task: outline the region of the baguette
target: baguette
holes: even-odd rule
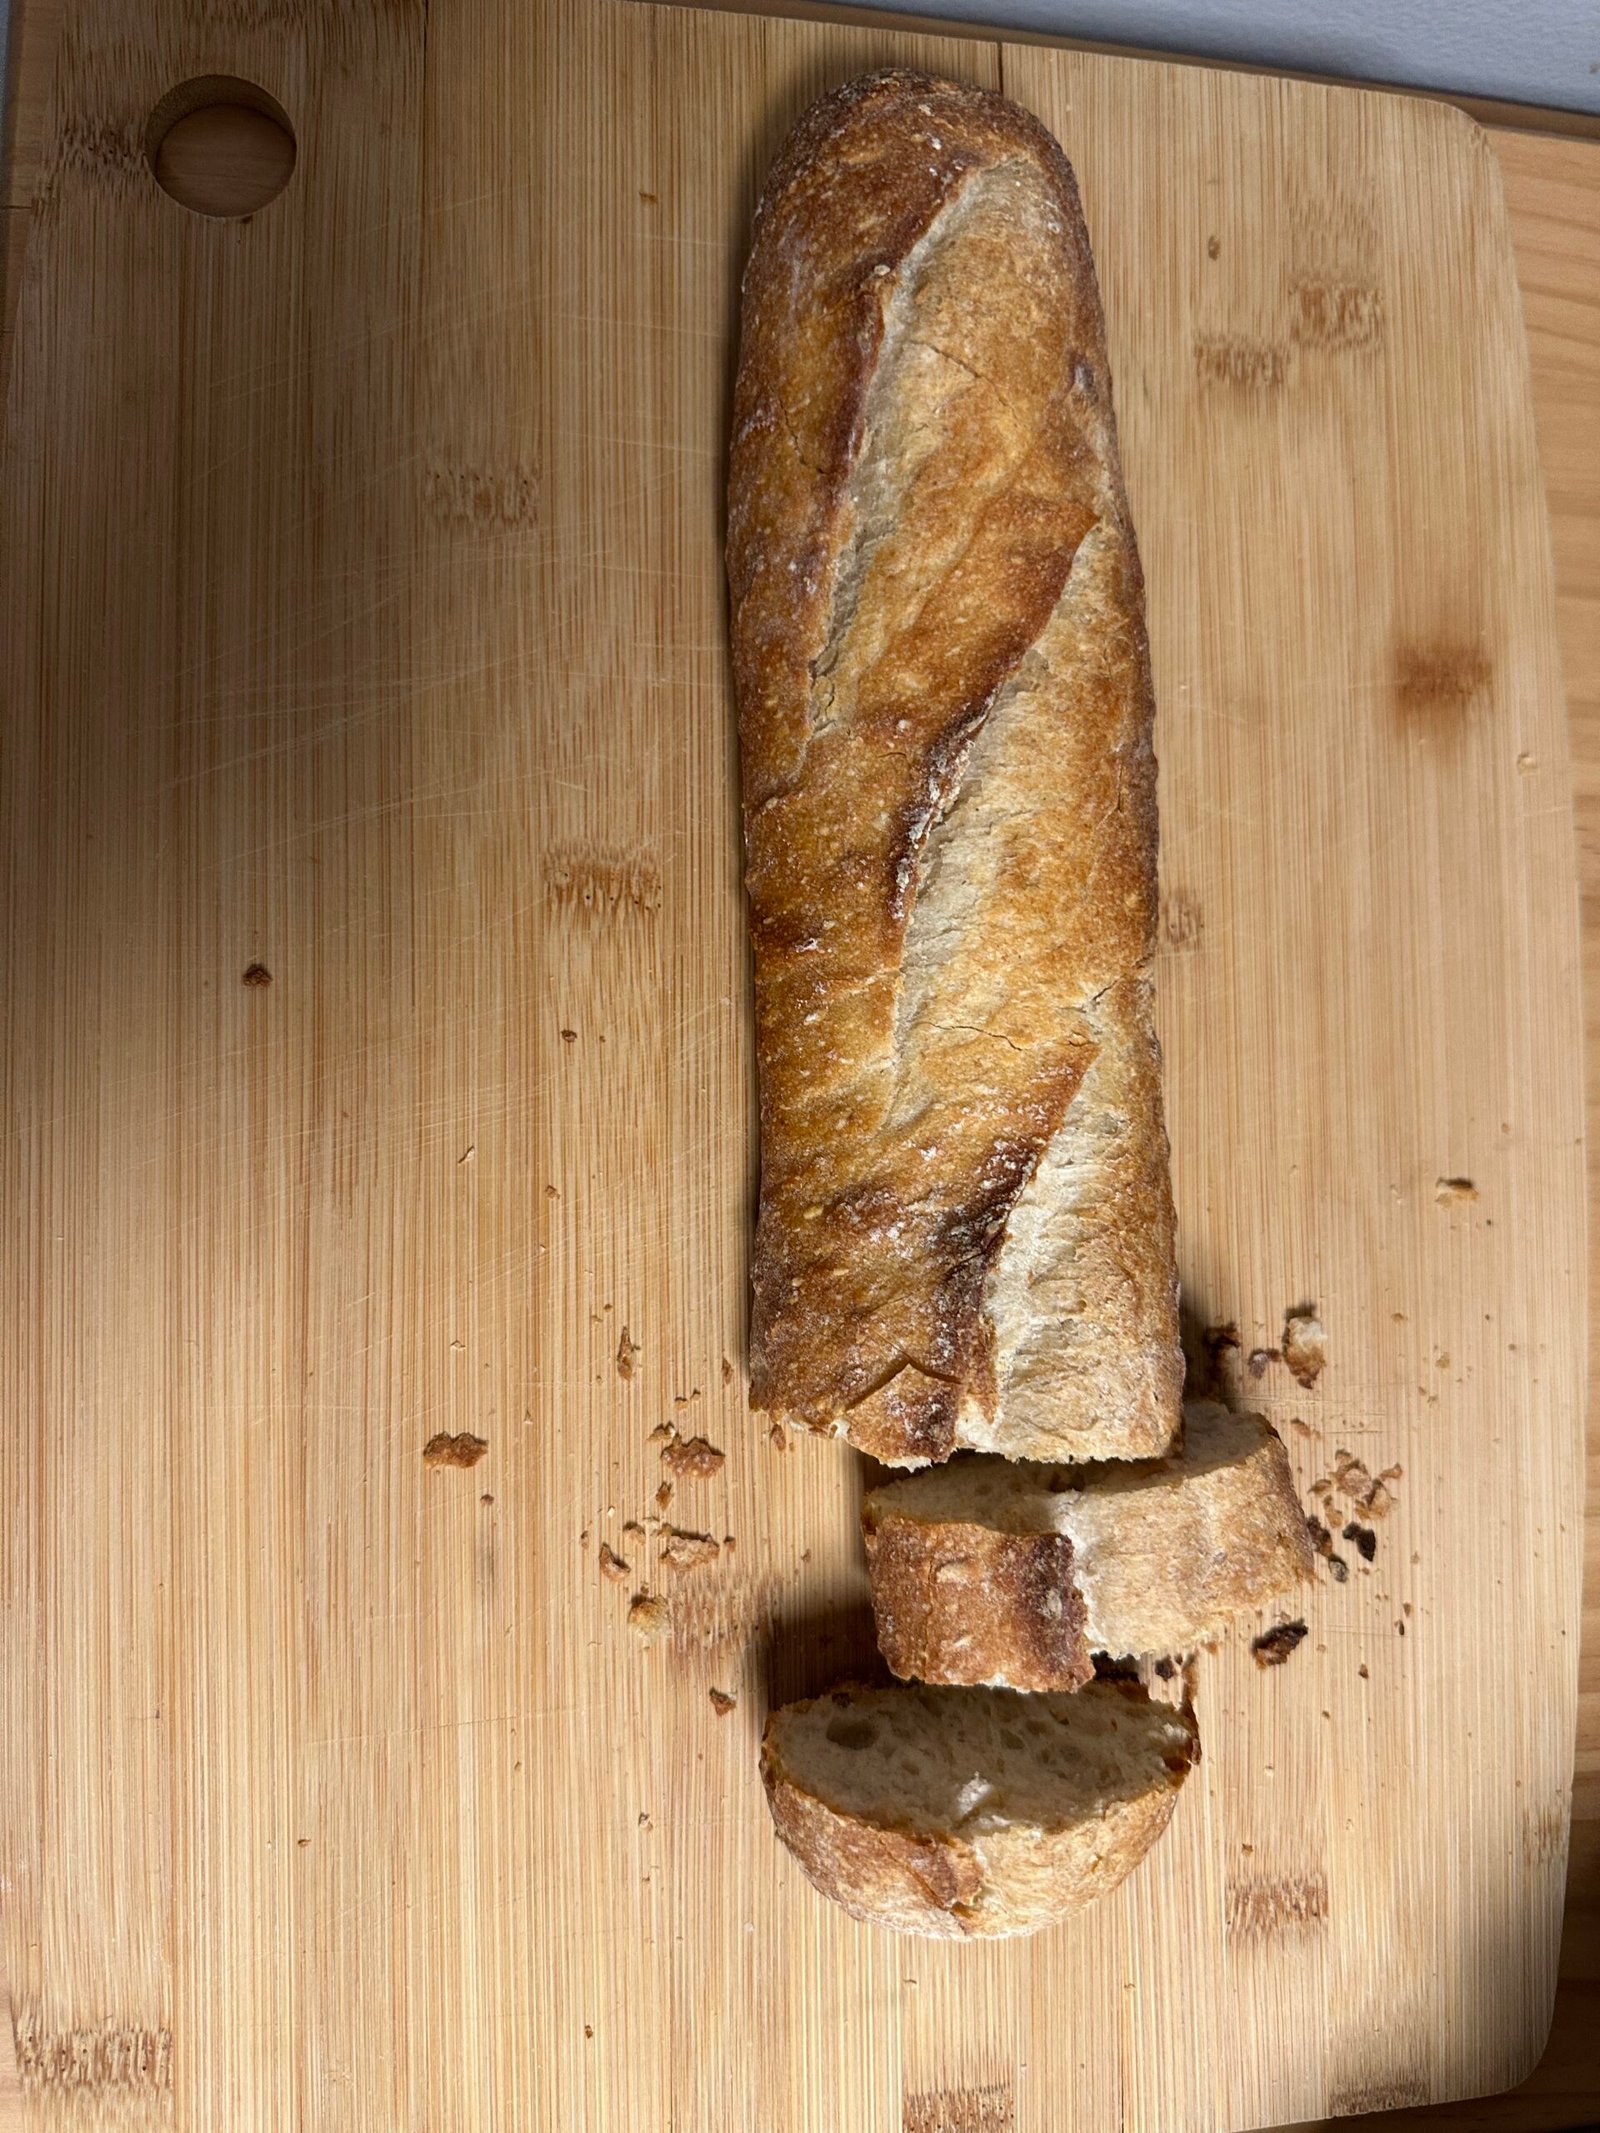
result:
[[[1186,1408],[1183,1447],[1161,1462],[1059,1469],[972,1456],[869,1492],[862,1509],[879,1645],[895,1674],[935,1683],[984,1683],[1024,1690],[1070,1690],[1093,1676],[1093,1656],[1142,1657],[1191,1651],[1239,1615],[1308,1579],[1315,1560],[1284,1447],[1264,1420],[1197,1401]]]
[[[1181,1395],[1173,1216],[1150,985],[1156,893],[1155,763],[1142,582],[1117,454],[1101,307],[1074,179],[1060,148],[1032,117],[993,94],[893,71],[852,82],[815,105],[793,132],[764,190],[746,272],[730,473],[727,557],[740,726],[760,1088],[761,1186],[753,1260],[752,1403],[851,1442],[888,1464],[921,1465],[968,1446],[1039,1460],[1152,1456],[1173,1439]]]
[[[1141,1860],[1170,1820],[1178,1789],[1200,1752],[1192,1714],[1155,1703],[1135,1684],[1107,1681],[1071,1697],[1027,1698],[991,1690],[935,1688],[845,1689],[771,1713],[763,1738],[762,1772],[776,1829],[813,1884],[856,1919],[931,1938],[1003,1937],[1033,1932],[1117,1886]]]

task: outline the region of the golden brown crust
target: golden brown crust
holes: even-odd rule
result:
[[[1031,1388],[1005,1449],[1127,1457],[1161,1450],[1175,1428],[1180,1380],[1171,1214],[1148,983],[1155,905],[1154,761],[1141,580],[1117,463],[1099,299],[1071,169],[1038,122],[993,95],[907,73],[852,82],[811,109],[788,142],[763,194],[746,278],[729,497],[728,563],[741,735],[761,1094],[762,1188],[753,1267],[752,1390],[755,1405],[850,1438],[887,1462],[915,1464],[1006,1433],[1006,1373],[1014,1361]],[[1106,1158],[1115,1222],[1026,1215],[1028,1194],[1081,1144]],[[1048,1354],[1026,1299],[1040,1281],[1075,1335]]]
[[[918,1500],[919,1481],[889,1484],[866,1495],[861,1512],[880,1647],[897,1676],[938,1684],[992,1684],[1042,1691],[1073,1690],[1092,1674],[1092,1652],[1139,1658],[1194,1650],[1246,1611],[1292,1591],[1312,1574],[1313,1553],[1286,1452],[1266,1421],[1196,1402],[1186,1410],[1186,1445],[1168,1461],[1062,1470],[972,1457],[941,1470],[951,1498],[942,1506]],[[985,1476],[1003,1477],[1008,1492],[983,1501],[979,1494]]]
[[[1051,1532],[1006,1533],[961,1520],[934,1525],[884,1509],[880,1494],[863,1504],[862,1525],[872,1584],[877,1642],[891,1670],[901,1678],[960,1685],[995,1685],[1030,1691],[1071,1691],[1093,1678],[1093,1658],[1085,1636],[1085,1607],[1071,1577],[1072,1545],[1065,1535]]]

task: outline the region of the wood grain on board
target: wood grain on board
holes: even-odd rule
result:
[[[7,1831],[0,1957],[15,2019],[14,2123],[714,2125],[1053,2128],[1068,2094],[1076,2125],[1241,2126],[1467,2094],[1525,2072],[1543,2039],[1562,1877],[1577,1604],[1582,1124],[1565,729],[1512,252],[1482,140],[1442,108],[1276,81],[907,35],[570,1],[502,16],[367,10],[197,30],[174,0],[131,18],[86,8],[64,38],[21,310],[5,459],[10,1094],[7,1201],[28,1207],[1,1479]],[[753,189],[784,126],[828,81],[894,57],[1002,82],[1056,127],[1078,166],[1103,276],[1163,704],[1164,1020],[1186,1284],[1199,1316],[1270,1348],[1292,1303],[1320,1304],[1332,1360],[1314,1392],[1269,1365],[1236,1389],[1281,1421],[1307,1486],[1350,1454],[1403,1471],[1373,1559],[1319,1583],[1301,1656],[1263,1675],[1239,1641],[1200,1666],[1208,1756],[1167,1843],[1119,1900],[1021,1948],[947,1950],[881,1940],[823,1909],[772,1843],[751,1776],[761,1706],[863,1658],[852,1462],[833,1446],[774,1447],[741,1403],[749,1068],[717,519],[735,281]],[[148,181],[143,119],[174,81],[215,71],[259,80],[294,118],[301,158],[283,199],[244,225],[189,217]],[[1588,210],[1576,164],[1507,166],[1550,262],[1522,245],[1557,537],[1594,525],[1579,452],[1593,325],[1558,264]],[[661,1424],[726,1450],[718,1476],[671,1482]],[[713,1566],[672,1573],[659,1520],[718,1540]],[[648,1647],[628,1624],[637,1592],[667,1600],[671,1634]],[[1595,574],[1569,573],[1563,629],[1593,628]],[[484,1440],[475,1465],[429,1463],[432,1438]]]

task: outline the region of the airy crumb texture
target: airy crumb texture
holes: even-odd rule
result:
[[[1031,1689],[1070,1689],[1090,1676],[1094,1652],[1132,1658],[1194,1649],[1239,1615],[1295,1587],[1312,1573],[1312,1549],[1284,1447],[1261,1417],[1232,1414],[1212,1402],[1191,1402],[1181,1448],[1166,1460],[1060,1467],[971,1456],[901,1478],[869,1493],[861,1510],[880,1644],[892,1669],[904,1678]]]
[[[1029,1697],[997,1690],[940,1688],[844,1689],[773,1712],[765,1730],[761,1767],[777,1829],[815,1886],[858,1919],[929,1938],[1001,1937],[1036,1931],[1118,1885],[1141,1859],[1169,1820],[1179,1786],[1199,1754],[1193,1714],[1156,1705],[1135,1683],[1102,1680],[1071,1696]]]

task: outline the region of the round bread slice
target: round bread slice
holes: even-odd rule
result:
[[[869,1493],[861,1510],[880,1648],[895,1675],[936,1683],[1069,1691],[1093,1676],[1093,1653],[1135,1658],[1187,1651],[1217,1634],[1233,1617],[1292,1588],[1312,1573],[1313,1552],[1284,1447],[1264,1419],[1197,1401],[1186,1406],[1182,1449],[1160,1461],[1061,1467],[972,1455],[907,1476]]]
[[[1132,1682],[1100,1681],[1071,1696],[1030,1697],[998,1690],[913,1687],[846,1688],[772,1712],[763,1739],[762,1772],[776,1828],[814,1886],[858,1920],[925,1937],[957,1939],[1031,1934],[1119,1885],[1140,1861],[1169,1821],[1179,1787],[1200,1753],[1193,1714],[1156,1703]]]

